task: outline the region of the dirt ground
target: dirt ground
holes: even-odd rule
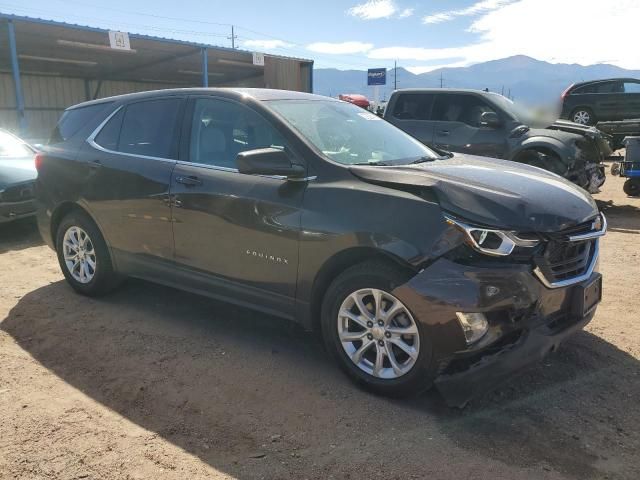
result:
[[[408,401],[392,401],[359,391],[328,361],[316,337],[290,329],[286,323],[231,306],[140,281],[130,281],[113,294],[99,300],[76,296],[63,280],[52,251],[43,244],[30,221],[0,228],[0,479],[117,479],[292,478],[353,479],[358,478],[515,479],[640,479],[640,200],[625,197],[619,177],[609,177],[602,193],[596,195],[609,220],[610,232],[603,241],[601,268],[605,278],[604,299],[593,322],[542,363],[461,411],[446,408],[436,392]]]

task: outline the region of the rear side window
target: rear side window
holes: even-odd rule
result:
[[[175,156],[171,150],[174,143],[175,131],[179,108],[182,100],[178,98],[163,99],[134,103],[127,106],[122,123],[116,150],[120,152],[162,158],[171,158]]]
[[[433,94],[404,94],[399,96],[395,104],[393,112],[393,116],[398,119],[417,120],[429,120],[431,115],[431,109],[433,104],[434,96]]]
[[[75,135],[79,130],[93,119],[97,114],[105,109],[111,103],[101,103],[99,104],[66,110],[63,114],[55,128],[49,140],[50,144],[59,143],[65,141]]]
[[[569,93],[573,94],[583,94],[596,93],[597,91],[597,84],[589,84],[579,87],[575,88],[572,92]]]
[[[113,150],[117,150],[118,146],[122,123],[124,116],[124,109],[120,109],[103,127],[94,139],[95,143],[106,149]]]
[[[597,93],[620,93],[624,91],[623,86],[621,82],[604,82],[597,85]]]

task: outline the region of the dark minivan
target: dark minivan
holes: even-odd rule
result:
[[[351,378],[375,392],[399,396],[421,392],[435,383],[450,405],[461,405],[520,368],[538,360],[591,320],[601,296],[601,276],[597,271],[599,240],[607,226],[590,195],[558,176],[533,167],[467,155],[441,156],[382,119],[356,106],[333,99],[303,93],[261,89],[180,89],[134,94],[88,102],[65,111],[46,151],[36,157],[39,229],[48,244],[56,250],[62,271],[72,288],[85,295],[104,294],[126,276],[139,277],[285,317],[322,334],[327,348]]]
[[[403,89],[394,91],[390,98],[384,115],[385,119],[427,145],[442,150],[499,158],[532,165],[560,175],[591,193],[597,193],[605,180],[604,168],[601,163],[605,153],[610,153],[609,146],[599,131],[593,127],[589,128],[563,121],[550,124],[533,118],[530,113],[502,95],[485,91],[461,89]]]
[[[587,125],[595,125],[600,121],[610,121],[640,118],[640,80],[632,78],[619,78],[615,79],[607,79],[576,83],[568,87],[561,96],[562,106],[561,118],[568,119],[576,123]]]

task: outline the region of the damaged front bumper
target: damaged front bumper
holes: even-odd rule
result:
[[[449,406],[462,407],[472,399],[492,389],[524,368],[539,361],[570,335],[585,326],[592,318],[601,296],[601,275],[595,272],[582,282],[561,288],[548,288],[534,275],[528,265],[499,266],[487,268],[459,264],[445,258],[440,258],[404,285],[395,289],[394,294],[408,306],[423,325],[432,343],[433,359],[440,366],[435,384]],[[489,324],[488,332],[476,343],[468,346],[455,312],[479,312],[485,315]],[[587,285],[598,296],[585,307],[584,291]]]

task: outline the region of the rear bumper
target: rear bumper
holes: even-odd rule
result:
[[[435,384],[449,406],[463,406],[473,398],[494,388],[500,383],[526,367],[537,362],[574,332],[584,327],[594,315],[595,308],[585,316],[576,313],[576,296],[582,292],[582,287],[601,275],[596,273],[583,283],[561,288],[547,288],[536,278],[528,265],[515,265],[493,268],[483,268],[463,265],[441,258],[394,292],[412,311],[425,328],[432,345],[433,359],[440,366]],[[485,314],[489,322],[489,331],[475,344],[468,347],[455,312],[480,312]]]
[[[36,213],[36,207],[35,200],[31,199],[18,202],[4,202],[0,203],[0,224],[16,220],[22,218],[34,216]]]

